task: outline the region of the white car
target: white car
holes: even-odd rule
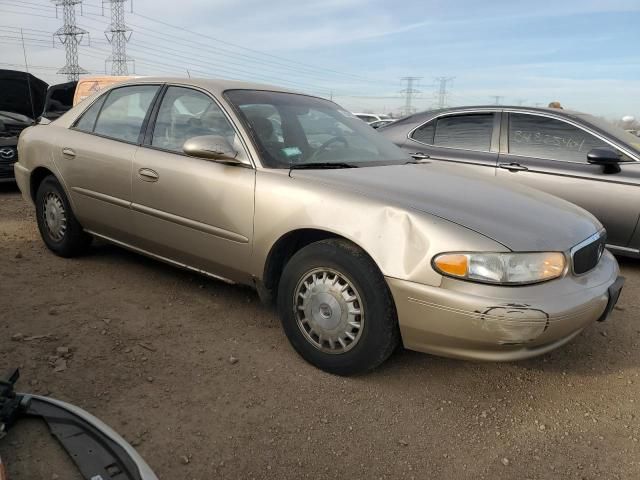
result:
[[[387,115],[383,114],[363,113],[354,113],[354,115],[369,124],[370,124],[377,121],[389,119],[391,118]]]

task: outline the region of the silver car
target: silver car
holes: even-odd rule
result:
[[[20,136],[16,179],[25,199],[35,203],[38,225],[44,242],[56,254],[69,257],[84,252],[96,236],[148,256],[210,276],[255,287],[264,302],[276,301],[285,333],[296,350],[310,363],[335,374],[363,373],[384,361],[401,341],[406,348],[459,358],[490,360],[516,360],[543,354],[568,342],[593,321],[605,319],[617,300],[622,285],[616,260],[604,249],[605,231],[591,214],[563,200],[523,187],[512,187],[504,182],[448,172],[414,160],[353,115],[330,101],[271,87],[226,81],[161,78],[146,78],[115,85],[91,97],[51,124],[30,127]]]
[[[587,114],[554,108],[490,107],[462,107],[418,113],[380,129],[380,133],[411,154],[472,175],[497,177],[506,181],[526,185],[565,199],[590,211],[604,224],[608,235],[608,247],[617,254],[640,258],[640,139],[603,120]]]

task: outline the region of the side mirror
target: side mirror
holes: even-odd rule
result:
[[[588,163],[593,164],[607,166],[616,165],[621,162],[621,154],[612,148],[608,147],[600,147],[594,148],[587,154],[587,159]]]
[[[203,158],[230,164],[243,164],[240,160],[236,158],[238,153],[233,148],[224,137],[216,135],[207,135],[190,138],[183,145],[183,149],[184,153],[192,157]]]

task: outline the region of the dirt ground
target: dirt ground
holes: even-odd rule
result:
[[[103,420],[132,442],[161,479],[329,478],[504,479],[640,479],[640,327],[636,313],[640,297],[640,261],[620,260],[627,282],[618,307],[607,322],[591,326],[566,347],[540,358],[512,364],[471,363],[400,350],[373,374],[346,379],[324,373],[303,362],[288,344],[274,312],[261,305],[255,292],[182,271],[99,242],[86,257],[66,261],[51,254],[39,239],[32,208],[22,200],[15,186],[0,186],[0,368],[21,367],[19,390],[48,395],[77,404]],[[0,454],[13,480],[72,479],[57,446],[41,425],[27,425],[0,441]],[[59,347],[69,347],[68,359],[56,352]],[[17,333],[28,339],[12,340]]]

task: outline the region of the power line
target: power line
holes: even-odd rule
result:
[[[175,47],[193,50],[195,46],[199,53],[206,51],[212,55],[225,57],[223,65],[228,71],[231,65],[249,67],[252,74],[257,71],[264,72],[271,70],[286,74],[290,77],[307,77],[315,79],[326,85],[305,85],[304,89],[325,90],[329,92],[335,84],[335,77],[341,75],[350,78],[350,82],[356,82],[362,84],[381,83],[376,80],[329,69],[324,69],[297,62],[286,60],[271,60],[282,58],[218,40],[214,37],[202,36],[231,46],[234,48],[243,49],[256,54],[245,54],[227,48],[213,47],[211,42],[203,43],[183,37],[185,33],[198,34],[146,16],[134,13],[134,15],[165,25],[165,24],[180,30],[183,35],[179,37],[168,33],[166,28],[159,32],[153,29],[129,22],[128,25],[134,27],[136,31],[136,39],[140,35],[151,38],[151,44],[160,48],[160,53],[166,54],[165,50],[170,49],[163,44],[169,44],[178,55],[185,57],[185,53],[175,50]],[[87,21],[92,21],[91,17],[100,18],[100,14],[84,13],[83,18]],[[269,72],[271,83],[274,79],[281,84],[286,81]],[[346,88],[356,88],[359,92],[362,88],[349,86]],[[98,8],[90,4],[87,7],[92,9]],[[9,0],[15,2],[24,2],[24,0]],[[336,95],[347,93],[334,91]],[[135,44],[142,45],[142,42],[136,40]],[[259,68],[255,68],[255,63],[261,64]],[[143,54],[148,53],[146,45]],[[199,61],[203,60],[202,56],[198,55]],[[291,85],[291,79],[285,80]],[[303,82],[307,82],[306,78]]]
[[[330,96],[332,90],[335,96],[343,96],[362,91],[362,87],[354,85],[384,83],[380,81],[331,69],[323,68],[268,54],[220,40],[214,37],[197,33],[147,16],[134,13],[138,17],[171,28],[164,28],[160,31],[140,25],[127,22],[127,26],[136,29],[135,40],[127,44],[127,50],[135,49],[139,61],[148,58],[146,65],[155,65],[157,69],[163,72],[169,68],[184,75],[185,65],[178,66],[165,59],[171,59],[175,62],[186,62],[189,69],[198,73],[191,65],[203,66],[199,72],[206,72],[206,76],[220,76],[220,72],[228,73],[239,79],[253,78],[270,83],[285,84],[304,91],[322,92],[322,96]],[[100,15],[90,13],[100,8],[85,1],[82,6],[91,10],[83,13],[83,21],[104,24]],[[22,0],[7,0],[27,6],[19,6],[28,10],[42,11],[55,10],[53,6],[40,5]],[[211,42],[204,43],[190,38],[185,38],[185,34],[197,35],[231,47],[225,48],[216,46]],[[344,78],[342,90],[335,90],[336,78]],[[96,50],[93,45],[89,44],[83,52]],[[181,36],[171,34],[170,29],[180,30]],[[207,55],[213,58],[226,57],[216,62],[210,60]],[[140,38],[149,38],[148,42],[141,41]],[[90,43],[101,45],[98,40]],[[21,12],[11,12],[19,14],[28,15]],[[308,82],[312,78],[318,82]],[[198,54],[193,53],[195,46]],[[160,57],[164,62],[159,62]]]
[[[317,77],[319,74],[325,76],[340,76],[368,83],[378,83],[388,85],[393,83],[340,71],[324,67],[320,67],[260,51],[240,45],[209,35],[198,32],[141,14],[137,12],[132,12],[134,16],[177,30],[183,35],[186,33],[210,40],[235,49],[247,52],[251,55],[241,53],[216,46],[214,49],[222,55],[233,55],[237,57],[244,58],[258,62],[267,62],[271,65],[276,65],[281,68],[293,69],[298,72],[303,72],[312,73]],[[180,40],[209,48],[213,48],[210,43],[205,44],[187,39],[181,36]],[[165,38],[177,38],[163,29],[159,33]],[[154,32],[158,31],[129,22],[130,25],[136,28],[140,28]],[[24,1],[22,0],[12,0],[15,1]]]
[[[367,82],[371,82],[371,78],[368,78],[323,67],[319,67],[278,56],[266,53],[229,42],[207,35],[192,31],[183,27],[174,25],[137,13],[135,15],[153,22],[179,30],[182,32],[187,32],[210,39],[223,44],[239,49],[261,55],[267,57],[304,67],[317,71],[324,71],[330,73],[362,80]]]

